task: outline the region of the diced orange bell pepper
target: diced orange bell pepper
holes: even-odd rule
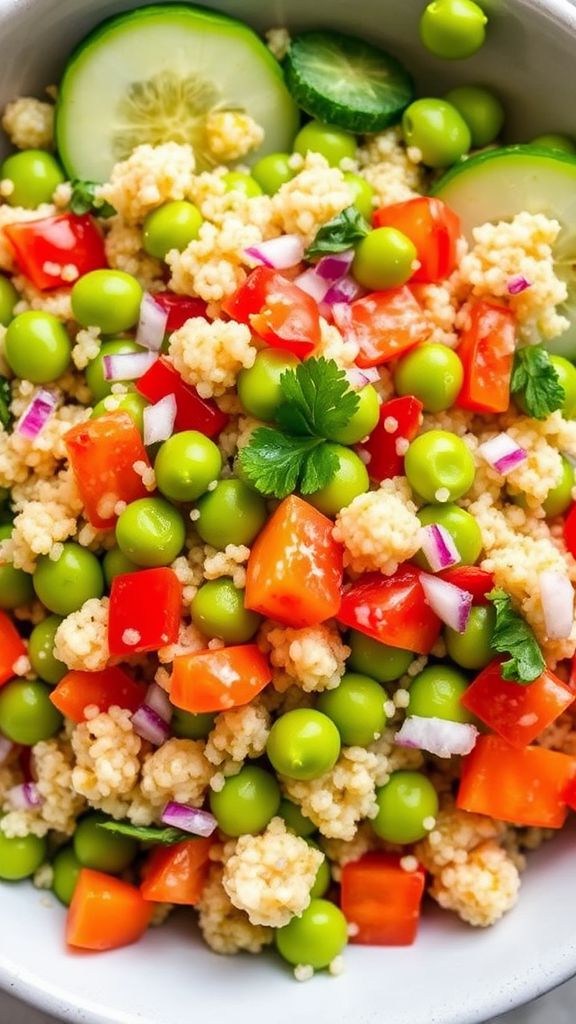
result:
[[[263,529],[253,545],[248,563],[245,597],[246,607],[295,628],[300,628],[321,623],[335,614],[339,606],[343,567],[342,547],[332,538],[333,522],[311,505],[294,494],[282,502]]]
[[[501,672],[501,658],[491,663],[474,679],[461,698],[461,704],[513,746],[525,747],[574,702],[575,694],[553,673],[547,669],[529,685],[523,685],[503,679]]]
[[[6,613],[0,610],[0,686],[15,676],[14,665],[21,656],[26,654],[26,647],[16,628]]]
[[[416,247],[417,256],[420,266],[410,279],[411,283],[422,282],[428,283],[441,281],[450,275],[457,265],[457,242],[461,232],[459,217],[440,198],[420,196],[415,198],[385,206],[375,211],[372,224],[375,228],[392,227],[406,235]]]
[[[456,805],[461,809],[518,825],[548,828],[560,828],[564,823],[567,811],[566,796],[569,785],[576,776],[576,757],[537,746],[520,749],[509,744],[497,735],[478,736],[475,748],[462,760],[461,779]]]
[[[159,846],[152,850],[143,869],[143,879],[140,890],[146,901],[184,905],[194,905],[198,902],[206,879],[209,862],[209,852],[212,840],[204,838],[190,839],[168,847]]]
[[[465,409],[485,413],[506,412],[510,403],[510,388],[515,346],[515,316],[508,308],[481,300],[471,306],[469,327],[462,333],[457,353],[462,362],[464,373],[463,383],[456,404]]]
[[[153,904],[144,899],[139,889],[119,879],[98,871],[83,868],[80,872],[68,912],[66,927],[66,943],[73,947],[96,951],[119,948],[139,940],[148,927],[153,910]]]
[[[130,503],[149,494],[141,477],[134,469],[134,464],[140,462],[147,468],[150,464],[141,436],[131,416],[124,411],[119,410],[79,424],[66,433],[65,442],[71,467],[85,507],[85,513],[91,525],[99,529],[106,529],[114,526],[117,518],[114,509],[118,502]]]
[[[108,645],[111,654],[118,657],[157,650],[177,640],[181,620],[182,586],[174,571],[168,567],[156,567],[117,576],[113,580],[111,589],[108,622]]]
[[[430,324],[417,299],[408,286],[371,293],[349,304],[338,304],[333,307],[334,319],[345,339],[356,342],[360,350],[356,362],[362,368],[375,366],[391,361],[427,338],[430,333]]]
[[[348,921],[359,929],[349,938],[352,943],[371,945],[399,946],[412,944],[416,937],[425,882],[425,870],[420,866],[414,871],[406,871],[400,865],[400,856],[386,853],[368,853],[358,860],[345,864],[342,869],[341,886],[341,908]]]
[[[145,701],[145,687],[136,681],[119,668],[112,667],[99,671],[93,672],[74,670],[67,673],[50,693],[50,700],[63,715],[76,723],[82,723],[85,719],[84,709],[89,706],[97,706],[101,712],[106,712],[113,705],[128,709],[133,712]]]
[[[423,654],[428,654],[438,638],[442,623],[427,603],[420,581],[420,572],[413,565],[405,564],[389,577],[376,572],[364,575],[345,589],[337,616],[340,622],[385,644]]]
[[[174,659],[171,681],[170,699],[175,706],[192,713],[218,712],[247,704],[271,681],[272,673],[268,661],[254,643],[213,650],[204,650],[178,656]]]

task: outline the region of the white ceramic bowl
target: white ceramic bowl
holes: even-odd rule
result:
[[[426,914],[416,946],[398,949],[350,947],[346,954],[346,972],[338,979],[318,975],[311,984],[299,985],[273,955],[224,958],[213,955],[201,942],[187,915],[177,916],[169,926],[150,932],[141,944],[104,955],[70,954],[63,945],[64,910],[50,898],[25,885],[0,887],[0,983],[17,996],[77,1024],[189,1024],[193,1020],[242,1024],[317,1024],[475,1024],[543,993],[576,973],[576,942],[574,882],[574,830],[560,836],[531,858],[518,907],[492,930],[474,930],[436,909]],[[282,23],[297,27],[328,25],[377,39],[409,63],[421,87],[437,95],[445,85],[478,80],[495,87],[508,106],[509,136],[526,140],[543,131],[574,131],[574,56],[576,52],[576,9],[565,0],[482,0],[491,15],[489,42],[479,54],[465,63],[447,64],[430,58],[418,43],[417,22],[424,0],[217,0],[213,5],[263,28]],[[46,84],[57,80],[64,60],[74,43],[94,24],[115,11],[140,5],[133,0],[0,0],[0,106],[15,95],[41,91]]]

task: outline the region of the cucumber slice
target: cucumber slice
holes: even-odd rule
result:
[[[298,110],[284,83],[280,66],[257,35],[243,23],[214,12],[177,3],[145,7],[112,18],[101,25],[80,44],[67,64],[60,89],[56,121],[56,138],[60,157],[70,177],[105,182],[114,163],[125,158],[140,143],[159,144],[170,140],[194,145],[199,170],[213,165],[205,143],[205,117],[212,110],[234,109],[248,113],[265,130],[265,141],[254,156],[257,160],[267,153],[290,150],[299,122]]]
[[[313,31],[304,33],[294,38],[289,48],[284,64],[287,84],[298,105],[313,117],[356,133],[370,133],[379,131],[400,120],[403,111],[413,100],[413,86],[411,77],[398,61],[383,51],[360,39],[334,32]]]
[[[555,340],[546,344],[551,352],[576,360],[576,157],[564,152],[526,145],[518,145],[483,152],[456,165],[435,185],[434,194],[443,199],[460,217],[464,234],[472,241],[472,228],[484,223],[510,220],[519,212],[542,213],[559,221],[562,227],[554,248],[555,273],[567,283],[568,299],[558,310],[570,320],[570,327]]]

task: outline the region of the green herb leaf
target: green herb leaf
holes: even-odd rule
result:
[[[71,180],[72,190],[72,194],[69,205],[71,212],[78,215],[82,215],[88,213],[92,213],[103,218],[108,218],[114,215],[116,211],[113,206],[101,198],[96,196],[96,183],[90,181],[78,179]]]
[[[353,247],[355,243],[368,235],[371,229],[368,223],[354,206],[346,208],[320,228],[311,244],[307,249],[305,254],[309,259],[327,254],[341,252]]]
[[[330,482],[338,466],[338,460],[330,446],[322,438],[288,435],[273,428],[261,427],[253,433],[248,444],[240,452],[239,457],[242,470],[250,481],[261,493],[281,499],[299,489],[303,494],[312,493]]]
[[[320,357],[309,359],[299,364],[294,370],[288,369],[281,376],[280,383],[283,399],[276,415],[277,422],[286,432],[304,436],[328,438],[338,429],[346,425],[359,407],[359,395],[351,389],[345,374],[334,361]]]
[[[99,824],[99,827],[116,834],[125,835],[143,842],[151,842],[164,845],[172,845],[193,838],[189,833],[174,827],[151,827],[137,826],[121,821],[110,821]]]
[[[545,668],[545,662],[539,646],[532,629],[525,620],[513,607],[511,599],[502,589],[498,588],[491,591],[487,596],[494,606],[496,613],[496,621],[491,641],[492,648],[498,653],[511,655],[510,659],[502,663],[501,670],[504,679],[524,684],[531,683],[541,675]]]
[[[565,399],[565,393],[549,354],[543,344],[523,347],[516,351],[511,384],[512,393],[520,396],[527,413],[536,419],[545,419],[553,412],[561,407]]]
[[[8,430],[12,421],[12,415],[10,411],[11,393],[10,385],[7,379],[0,376],[0,425],[6,430]]]

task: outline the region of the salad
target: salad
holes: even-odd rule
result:
[[[47,98],[15,97],[1,119],[14,150],[0,166],[0,875],[7,884],[30,878],[67,907],[65,933],[68,946],[101,952],[134,942],[178,907],[194,908],[204,941],[217,953],[259,952],[272,943],[300,981],[325,968],[340,974],[346,942],[396,947],[414,942],[426,895],[473,926],[491,926],[516,905],[527,853],[559,830],[576,802],[575,656],[576,489],[575,143],[558,135],[502,146],[506,111],[485,85],[456,85],[445,97],[417,97],[410,71],[373,43],[326,30],[258,35],[235,19],[185,4],[163,4],[112,17],[80,43]],[[472,0],[435,0],[421,12],[421,44],[442,59],[466,59],[490,38],[485,14]]]

